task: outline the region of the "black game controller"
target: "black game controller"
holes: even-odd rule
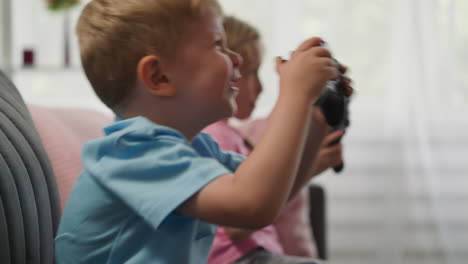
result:
[[[335,130],[341,130],[345,131],[348,126],[350,125],[348,107],[350,99],[345,93],[345,90],[343,78],[344,72],[340,66],[339,67],[340,71],[340,75],[338,79],[334,80],[328,81],[326,89],[317,101],[315,105],[319,106],[325,118],[327,123]],[[343,163],[333,168],[335,172],[339,173],[344,169],[344,165]],[[331,143],[330,145],[338,144],[341,140],[341,136],[339,139]],[[338,65],[340,64],[336,61]]]

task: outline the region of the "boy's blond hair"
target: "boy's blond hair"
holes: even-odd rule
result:
[[[246,69],[252,66],[254,62],[254,58],[260,56],[262,51],[258,49],[257,43],[259,44],[261,36],[257,30],[251,25],[233,16],[225,16],[223,22],[224,29],[226,33],[228,47],[233,51],[241,55],[243,59],[243,63],[241,67],[241,71]]]
[[[111,109],[117,113],[122,109],[130,98],[136,82],[136,70],[139,60],[147,55],[154,54],[169,60],[173,58],[188,32],[187,29],[191,22],[210,11],[214,11],[218,15],[222,15],[221,7],[216,0],[92,0],[84,9],[79,19],[77,28],[82,64],[87,77],[99,98]]]

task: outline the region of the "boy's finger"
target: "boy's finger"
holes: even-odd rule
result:
[[[327,76],[328,78],[328,80],[336,80],[339,76],[339,74],[338,70],[335,65],[326,65],[328,66],[324,67],[324,76]]]
[[[342,153],[342,146],[341,144],[338,144],[334,145],[325,149],[324,152],[324,154],[330,157],[336,157],[340,159],[341,159]]]
[[[348,97],[352,96],[354,92],[354,88],[352,86],[346,85],[344,91],[345,96]]]
[[[298,50],[297,50],[292,53],[291,54],[290,58],[293,58],[300,54],[302,54],[302,52],[309,52],[313,54],[317,57],[323,57],[332,58],[332,55],[330,50],[328,48],[319,46],[313,46],[309,48],[304,50],[301,52]],[[333,66],[338,68],[338,66],[337,62],[333,59],[332,59],[333,65],[332,63]]]
[[[342,146],[341,144],[337,144],[332,147],[325,149],[321,152],[321,156],[323,157],[327,157],[326,159],[328,164],[326,165],[333,167],[343,162],[342,150]]]
[[[314,37],[305,41],[298,47],[297,51],[301,52],[302,51],[308,50],[309,48],[322,45],[324,42],[321,38],[315,37]]]
[[[283,59],[279,56],[278,55],[275,59],[275,67],[276,71],[279,75],[280,71],[280,69],[281,65],[285,63],[287,61]]]
[[[345,74],[348,70],[350,68],[342,64],[340,64],[339,67],[340,72],[343,74]]]
[[[325,146],[329,146],[332,143],[336,141],[341,138],[344,134],[344,131],[342,130],[338,130],[336,131],[335,131],[330,134],[325,138],[324,143]]]
[[[335,153],[337,155],[332,155],[331,158],[331,167],[334,167],[339,165],[343,163],[343,158],[342,153],[340,148],[339,152]]]
[[[352,86],[351,85],[352,81],[349,77],[345,76],[343,76],[343,80],[342,78],[343,84],[342,88],[343,86],[345,96],[349,97],[353,94],[354,90]]]
[[[332,58],[332,55],[329,49],[322,47],[313,47],[313,49],[310,49],[310,52],[314,54],[315,56],[319,57],[323,57]],[[331,65],[338,68],[338,65],[335,60],[331,59],[330,58],[331,64]]]

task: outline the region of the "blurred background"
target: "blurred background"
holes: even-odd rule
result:
[[[276,99],[278,87],[273,62],[277,55],[286,57],[303,40],[311,36],[319,36],[327,41],[335,57],[350,68],[349,75],[354,81],[355,95],[351,104],[351,125],[345,137],[345,169],[339,176],[330,171],[316,179],[327,190],[329,260],[335,264],[367,263],[392,264],[442,263],[455,264],[468,263],[468,16],[468,0],[220,0],[226,13],[245,19],[260,29],[264,41],[265,57],[260,74],[265,88],[253,117],[267,116]],[[69,10],[53,11],[47,9],[47,0],[0,0],[0,68],[8,73],[28,103],[53,106],[78,106],[108,111],[95,96],[81,69],[74,28],[80,12],[87,0],[81,0],[79,4]]]

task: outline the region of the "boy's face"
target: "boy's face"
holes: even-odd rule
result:
[[[258,71],[260,67],[261,61],[261,53],[260,44],[257,40],[257,42],[253,44],[255,45],[256,54],[250,58],[248,63],[244,61],[246,65],[242,70],[242,77],[237,84],[239,88],[239,94],[236,99],[237,106],[238,108],[235,117],[239,119],[245,119],[249,118],[253,111],[258,97],[262,91],[263,88],[258,75]]]
[[[218,120],[232,116],[235,112],[237,107],[235,100],[238,90],[235,86],[235,83],[239,77],[240,56],[231,51],[227,50],[225,36],[221,18],[214,14],[207,14],[207,15],[192,22],[187,31],[187,36],[172,66],[173,83],[178,91],[178,95],[181,100],[182,111],[186,111],[188,115],[192,115],[194,120],[199,120],[207,125]]]

